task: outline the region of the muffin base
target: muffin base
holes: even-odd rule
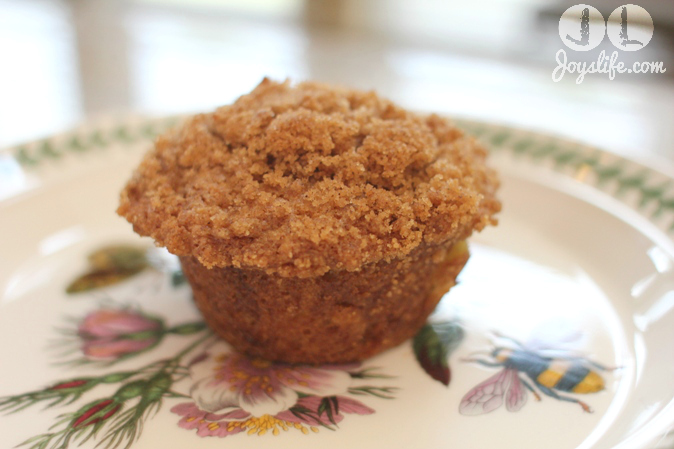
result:
[[[282,277],[259,270],[229,267],[207,269],[195,257],[180,257],[184,273],[192,287],[194,299],[207,324],[237,350],[251,356],[273,361],[310,364],[342,363],[362,360],[401,343],[411,337],[421,328],[444,294],[454,285],[457,276],[469,258],[465,241],[452,245],[422,246],[403,259],[367,265],[357,272],[329,272],[321,276],[310,278]]]

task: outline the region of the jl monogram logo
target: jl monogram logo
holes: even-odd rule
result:
[[[562,41],[568,48],[578,51],[588,51],[598,46],[603,40],[606,34],[616,48],[626,51],[636,51],[646,46],[652,37],[654,28],[652,17],[645,9],[637,5],[629,4],[618,7],[610,15],[607,23],[601,13],[595,7],[585,4],[579,4],[569,8],[562,14],[559,24],[559,34]]]
[[[599,11],[590,5],[580,4],[569,8],[562,14],[559,24],[559,37],[568,48],[578,51],[588,51],[598,46],[607,34],[612,44],[618,49],[624,51],[636,51],[646,46],[653,36],[654,29],[652,17],[645,9],[637,5],[629,4],[618,7],[611,14],[607,22]],[[567,72],[577,74],[576,83],[581,84],[586,74],[601,73],[607,74],[611,81],[617,74],[666,73],[663,61],[635,61],[630,68],[619,60],[619,52],[614,50],[609,56],[606,50],[601,50],[595,61],[574,61],[570,61],[564,48],[556,52],[557,67],[553,71],[552,76],[553,82],[559,82]]]

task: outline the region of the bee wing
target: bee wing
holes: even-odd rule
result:
[[[508,411],[514,412],[519,410],[526,403],[527,397],[527,391],[519,377],[518,372],[514,370],[509,370],[511,373],[511,380],[510,385],[506,394],[506,407]]]
[[[538,355],[552,359],[558,359],[574,361],[574,360],[581,361],[587,359],[588,355],[580,351],[574,351],[562,349],[545,348],[545,349],[534,350]]]
[[[585,347],[587,338],[586,332],[575,323],[563,318],[557,318],[542,323],[534,329],[529,336],[525,344],[527,349],[539,352],[543,351],[560,352],[573,352],[579,348]]]
[[[513,380],[513,375],[517,379],[517,372],[512,369],[504,369],[476,386],[467,393],[463,398],[459,407],[459,412],[464,415],[478,415],[491,412],[501,406],[503,402],[505,393],[509,388]]]

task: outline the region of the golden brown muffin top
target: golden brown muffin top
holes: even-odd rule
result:
[[[405,110],[371,92],[362,92],[308,82],[294,86],[265,79],[250,93],[210,114],[197,115],[179,128],[159,138],[123,190],[118,213],[132,223],[137,233],[153,237],[157,243],[178,256],[192,255],[208,268],[229,266],[255,268],[285,276],[309,277],[323,274],[330,270],[357,270],[365,264],[403,257],[422,244],[455,243],[496,220],[492,216],[501,209],[494,193],[499,183],[494,172],[485,166],[486,150],[472,138],[467,137],[447,120],[435,115],[421,116]]]

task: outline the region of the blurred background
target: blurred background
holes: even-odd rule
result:
[[[618,58],[630,68],[634,61],[663,62],[666,73],[617,74],[612,81],[605,73],[588,74],[579,85],[574,74],[567,74],[557,83],[552,78],[557,50],[564,49],[570,61],[596,61],[602,49],[609,55],[617,50],[607,36],[598,47],[582,53],[565,47],[557,29],[562,12],[577,3],[570,1],[519,0],[415,0],[0,0],[0,148],[53,134],[90,120],[129,115],[159,116],[209,110],[251,90],[265,76],[296,81],[310,79],[375,90],[406,107],[537,130],[571,138],[645,162],[672,167],[674,157],[674,2],[670,0],[641,0],[637,3],[648,11],[654,22],[653,38],[641,51],[618,51]],[[622,1],[592,0],[592,4],[607,19]]]

